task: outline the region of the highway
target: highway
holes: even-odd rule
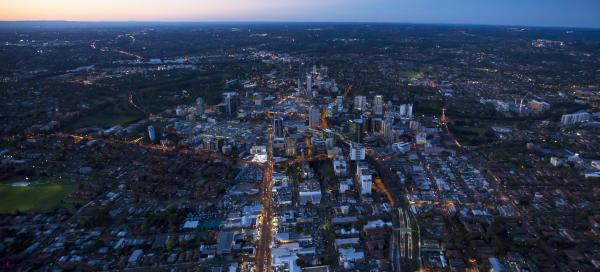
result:
[[[272,218],[273,212],[272,210],[273,202],[271,190],[272,186],[272,177],[274,165],[273,154],[273,135],[272,128],[269,128],[268,133],[269,142],[267,151],[268,153],[268,161],[263,172],[263,179],[261,187],[261,200],[263,207],[263,211],[260,216],[259,227],[259,240],[257,244],[256,261],[257,272],[271,271],[271,255],[272,233]]]

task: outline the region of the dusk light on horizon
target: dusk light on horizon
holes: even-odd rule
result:
[[[386,22],[509,25],[600,27],[600,1],[586,0],[563,1],[559,0],[531,0],[527,1],[509,0],[500,1],[472,0],[308,0],[301,1],[293,0],[256,0],[252,1],[238,0],[209,1],[177,0],[168,1],[150,0],[116,0],[94,1],[66,0],[5,0],[0,3],[0,21],[36,20],[105,21],[165,21],[169,22],[186,21],[234,21],[287,21],[310,22]]]

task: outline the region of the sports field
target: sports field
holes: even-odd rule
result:
[[[77,184],[73,182],[61,182],[51,181],[53,182],[33,183],[27,186],[14,186],[9,183],[0,184],[0,213],[13,213],[18,210],[22,212],[50,210],[60,204],[60,201],[77,189]]]

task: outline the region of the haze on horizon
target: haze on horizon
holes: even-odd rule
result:
[[[42,20],[95,21],[233,21],[291,21],[314,22],[389,22],[511,25],[580,27],[600,28],[600,1],[594,0],[436,0],[256,0],[223,0],[219,1],[197,0],[94,0],[90,1],[74,0],[1,0],[0,5],[0,21]]]

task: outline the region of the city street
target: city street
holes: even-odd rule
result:
[[[273,170],[274,166],[273,153],[273,135],[272,128],[269,128],[268,135],[269,139],[268,154],[268,161],[264,170],[261,188],[261,200],[263,207],[263,211],[260,217],[259,237],[259,241],[257,245],[256,262],[257,260],[257,271],[271,271],[271,257],[272,229],[272,206],[273,204],[271,191]]]

